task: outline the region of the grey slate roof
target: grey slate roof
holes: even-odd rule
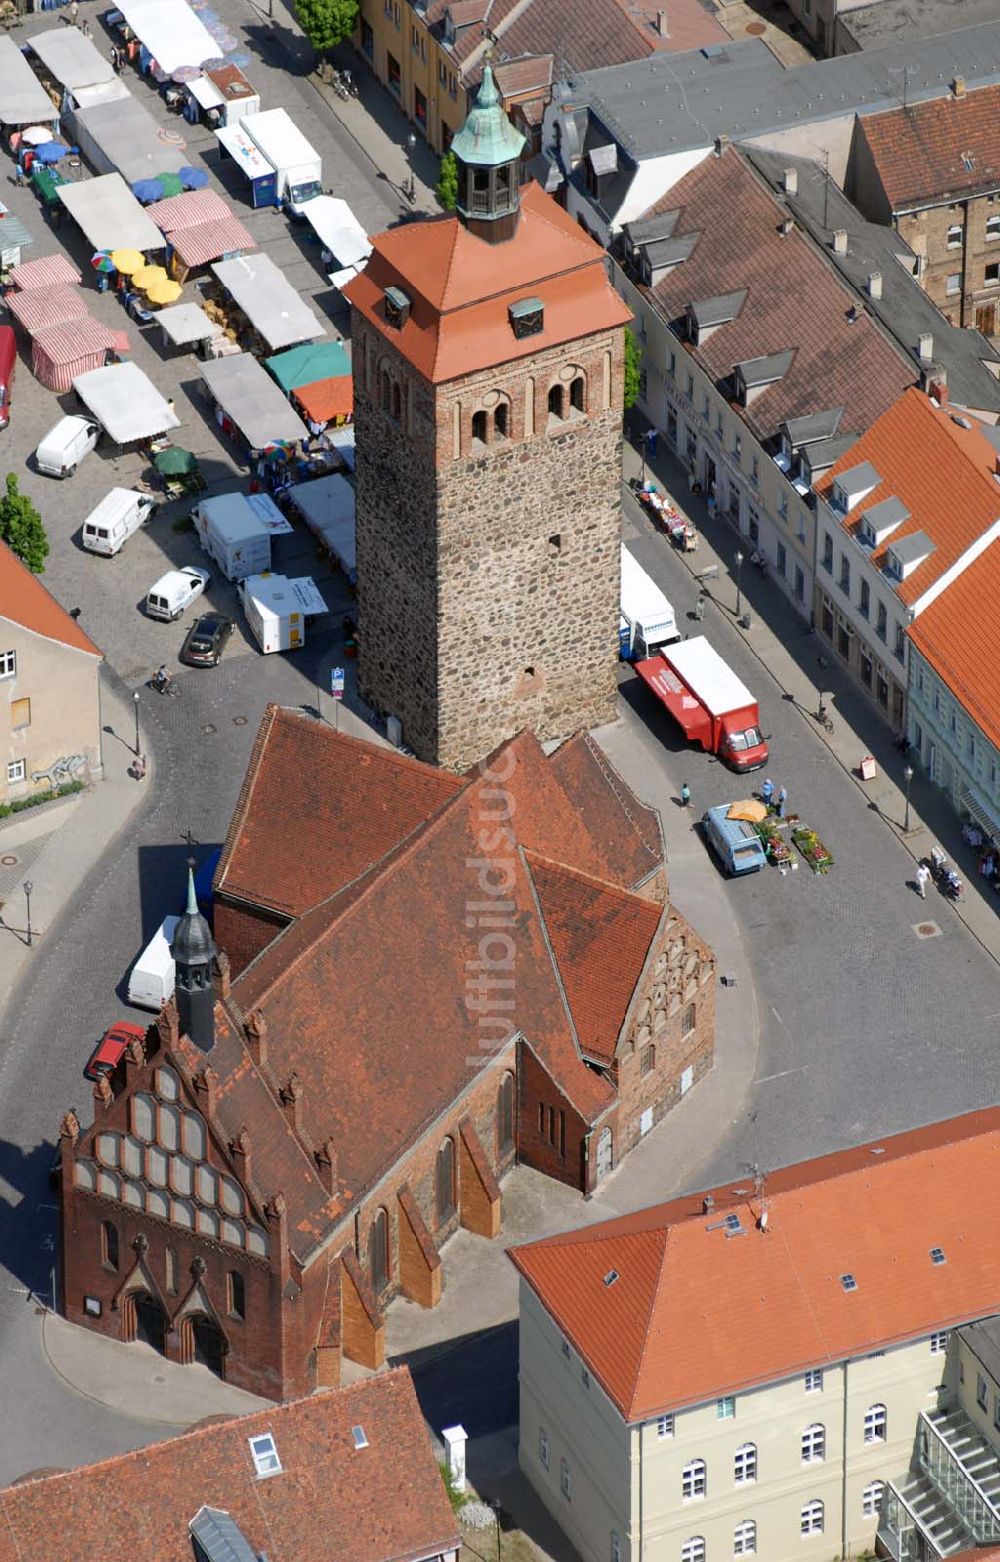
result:
[[[819,442],[835,435],[842,419],[843,407],[786,420],[784,427],[794,448]]]
[[[935,550],[936,545],[924,531],[917,531],[895,541],[890,541],[888,545],[891,552],[901,565],[922,560]]]
[[[900,525],[910,517],[910,512],[900,499],[894,495],[890,496],[863,510],[862,515],[877,535],[887,533],[893,528]]]
[[[946,368],[949,399],[971,408],[1000,413],[1000,384],[988,364],[1000,374],[1000,354],[979,331],[949,325],[911,273],[916,259],[904,240],[890,227],[867,222],[817,161],[748,148],[740,149],[794,215],[800,227],[822,247],[830,264],[860,293],[864,308],[878,320],[916,365],[927,368],[918,351],[919,338],[929,335],[933,338],[933,362]],[[783,190],[783,172],[791,166],[798,172],[797,193],[789,196]],[[832,233],[838,229],[848,232],[847,254],[839,255],[832,250]],[[868,279],[873,272],[882,276],[882,297],[876,300],[867,295]]]
[[[748,389],[770,384],[784,375],[790,366],[794,356],[792,349],[742,361],[736,365]]]
[[[690,314],[699,328],[713,327],[728,323],[737,318],[746,298],[746,290],[744,289],[691,302],[690,307]]]
[[[205,1558],[209,1562],[258,1562],[257,1556],[240,1529],[228,1512],[204,1505],[191,1521],[189,1528],[197,1546],[200,1562]]]

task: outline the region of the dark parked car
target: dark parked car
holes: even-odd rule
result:
[[[181,661],[194,666],[214,666],[218,664],[225,646],[234,629],[233,620],[214,612],[201,615],[191,627],[184,641],[180,654]]]
[[[120,1060],[132,1038],[144,1040],[145,1030],[143,1026],[128,1022],[118,1022],[108,1029],[94,1050],[84,1069],[84,1073],[87,1078],[96,1081],[103,1075],[112,1073]]]

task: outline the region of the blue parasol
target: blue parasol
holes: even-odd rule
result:
[[[178,170],[178,176],[187,190],[194,190],[204,188],[209,183],[209,176],[205,171],[186,164]]]
[[[61,143],[53,140],[40,145],[35,151],[35,158],[43,164],[55,164],[68,154],[69,148]]]
[[[144,204],[150,204],[163,198],[163,190],[158,180],[154,178],[147,178],[135,182],[132,186],[132,192],[137,199]]]

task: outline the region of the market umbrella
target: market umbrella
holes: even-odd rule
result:
[[[239,69],[243,69],[251,63],[251,57],[246,51],[238,49],[233,51],[228,52],[226,57],[227,63]]]
[[[53,138],[51,128],[39,126],[30,126],[21,133],[21,140],[32,146],[40,146],[51,142]]]
[[[154,467],[164,476],[178,476],[191,474],[198,470],[198,462],[195,456],[183,448],[171,446],[157,453],[154,457]]]
[[[165,172],[156,176],[153,182],[158,186],[162,198],[168,198],[182,193],[184,186],[182,180],[174,172]]]
[[[109,273],[117,270],[109,252],[98,252],[91,256],[90,264],[93,269],[101,273]]]
[[[41,162],[47,165],[57,163],[68,154],[69,148],[60,142],[51,139],[37,146],[35,156]]]
[[[753,799],[748,799],[732,803],[727,812],[727,819],[743,821],[751,823],[762,823],[768,816],[768,809],[764,804]]]
[[[161,197],[161,189],[157,178],[144,178],[134,183],[131,188],[134,196],[145,205],[158,201]]]
[[[178,176],[187,191],[203,188],[209,183],[209,176],[205,171],[186,164],[178,172]]]
[[[221,69],[225,65],[225,61],[221,54],[218,56],[214,56],[202,62],[202,72]]]
[[[194,80],[202,74],[200,67],[185,65],[174,70],[171,74],[171,81],[176,84],[184,84]]]
[[[111,251],[111,260],[117,271],[126,276],[131,276],[142,269],[147,263],[144,256],[137,250],[129,248],[124,248]]]
[[[174,280],[168,277],[145,289],[148,300],[157,305],[164,305],[172,303],[181,295],[182,289],[181,284]]]
[[[133,275],[133,279],[136,285],[146,291],[151,287],[167,279],[167,272],[163,266],[155,264],[146,263],[137,271]]]

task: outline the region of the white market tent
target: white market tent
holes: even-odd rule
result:
[[[210,339],[218,334],[220,328],[208,316],[200,306],[194,303],[184,303],[160,310],[155,315],[155,321],[162,329],[167,340],[174,346],[184,346]]]
[[[67,120],[85,158],[97,174],[120,173],[128,185],[167,172],[176,172],[186,164],[186,156],[176,147],[165,144],[160,135],[160,127],[150,112],[130,94],[126,98],[95,104],[68,114]]]
[[[355,489],[342,474],[331,474],[308,482],[292,485],[287,495],[302,516],[310,530],[319,537],[340,562],[345,572],[353,581],[356,572],[355,517]]]
[[[18,46],[9,35],[0,36],[0,123],[11,126],[39,123],[43,125],[58,122],[59,111],[37,78]]]
[[[166,242],[165,237],[152,219],[139,203],[120,174],[116,172],[78,183],[67,183],[58,187],[59,198],[79,226],[94,250],[109,250],[131,248],[144,252],[164,249]]]
[[[63,27],[36,34],[27,40],[27,44],[40,60],[51,77],[71,92],[117,80],[113,69],[96,48],[93,42],[75,27]]]
[[[214,399],[241,432],[251,450],[262,450],[275,441],[299,441],[308,437],[308,431],[279,387],[256,359],[244,352],[203,363],[201,373]]]
[[[93,416],[117,444],[126,445],[179,427],[179,420],[168,403],[142,370],[133,362],[127,361],[92,370],[73,379],[73,388]]]
[[[211,269],[218,280],[230,295],[272,352],[326,335],[326,328],[287,280],[282,272],[266,254],[256,253],[214,263]]]
[[[220,46],[185,0],[119,0],[118,6],[127,24],[163,71],[169,75],[182,66],[199,67],[207,60],[220,58]]]
[[[317,196],[303,205],[303,214],[323,246],[332,254],[339,268],[351,268],[353,273],[362,269],[372,252],[372,246],[367,235],[346,201],[335,196]]]

